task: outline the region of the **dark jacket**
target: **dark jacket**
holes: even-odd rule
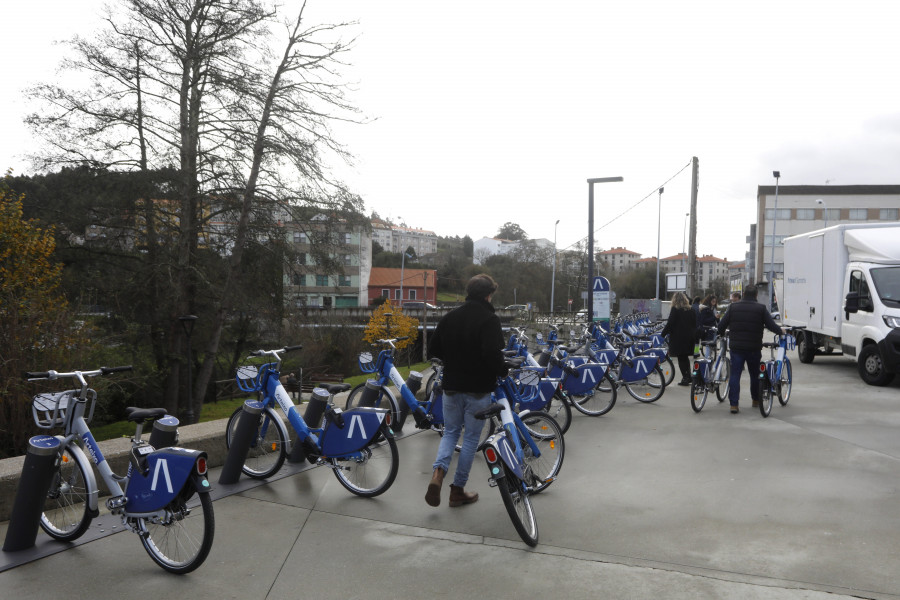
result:
[[[754,300],[742,300],[736,303],[732,303],[719,323],[718,330],[721,335],[726,329],[729,330],[729,348],[741,352],[758,352],[762,351],[763,331],[765,327],[774,333],[782,333],[781,329],[774,320],[765,305],[758,302]]]
[[[492,305],[485,300],[468,297],[463,305],[447,313],[439,322],[428,343],[428,355],[443,360],[443,388],[448,391],[479,393],[491,392],[496,388],[497,377],[506,375],[508,371],[502,352],[505,345],[501,325]]]
[[[713,339],[713,335],[709,328],[715,329],[719,323],[714,310],[711,306],[701,305],[699,316],[698,331],[698,339],[708,340]]]
[[[669,336],[669,354],[672,356],[680,356],[693,355],[696,338],[696,319],[695,314],[692,308],[682,309],[673,308],[670,312],[667,322],[661,333]]]

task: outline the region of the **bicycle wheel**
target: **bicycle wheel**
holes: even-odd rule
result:
[[[780,379],[780,384],[778,388],[778,397],[779,403],[783,406],[787,405],[790,398],[792,385],[792,371],[791,364],[788,358],[785,356],[782,366],[782,371]]]
[[[534,494],[543,491],[554,481],[560,470],[564,459],[565,451],[565,441],[561,429],[555,420],[547,414],[540,412],[532,412],[520,417],[526,431],[520,433],[525,465],[535,476],[535,480],[532,485]],[[526,435],[531,437],[540,454],[536,456],[527,440]]]
[[[381,408],[390,408],[392,420],[391,425],[393,430],[398,432],[402,430],[403,424],[401,421],[400,409],[395,398],[383,387],[379,390],[379,394],[373,406]],[[345,411],[357,406],[365,386],[365,382],[354,387],[348,395],[345,406]]]
[[[277,472],[282,466],[286,457],[286,447],[287,441],[283,430],[274,420],[280,419],[274,409],[267,407],[261,414],[257,429],[242,467],[242,472],[250,477],[258,479],[265,479]],[[232,439],[244,408],[238,407],[229,419],[226,430],[226,448],[230,448]]]
[[[671,357],[667,356],[662,360],[660,362],[660,367],[662,370],[665,380],[665,384],[666,386],[670,385],[673,381],[675,376],[675,367]]]
[[[74,456],[69,447],[65,447],[60,455],[58,464],[55,468],[40,519],[40,526],[52,538],[62,541],[73,541],[85,533],[92,519],[89,513],[88,497],[90,492],[87,485],[88,478],[85,473],[86,466]]]
[[[538,541],[538,529],[536,520],[529,496],[522,481],[520,480],[503,464],[501,468],[504,473],[497,483],[504,505],[517,532],[522,540],[528,545],[532,547],[536,546]]]
[[[691,386],[691,406],[695,413],[699,413],[705,405],[709,390],[706,384],[701,380],[692,379]]]
[[[730,379],[731,371],[730,362],[727,357],[723,357],[719,370],[719,375],[716,379],[715,386],[717,399],[720,403],[727,399],[730,386]]]
[[[665,391],[664,376],[658,364],[644,379],[633,382],[624,382],[625,388],[632,397],[641,402],[650,403],[654,402],[660,398]]]
[[[151,517],[139,517],[138,520],[146,533],[140,536],[142,545],[154,561],[165,570],[178,574],[188,573],[199,567],[205,560],[212,546],[215,529],[215,524],[212,501],[208,493],[197,493],[192,479],[186,483],[181,493],[158,515]]]
[[[563,433],[567,432],[571,423],[572,416],[571,409],[568,403],[565,399],[557,394],[554,394],[550,401],[541,409],[555,420]]]
[[[759,398],[758,403],[761,415],[765,418],[768,417],[771,412],[773,400],[773,390],[767,374],[763,374],[763,376],[759,378]]]
[[[395,439],[391,436],[379,435],[376,442],[372,443],[361,450],[354,456],[331,458],[331,462],[334,473],[340,483],[353,494],[364,497],[375,497],[387,490],[393,483],[398,471],[399,463],[399,456]]]
[[[427,380],[425,384],[425,397],[427,398],[431,396],[431,392],[435,381],[437,377],[437,371],[433,369]]]
[[[608,370],[596,387],[588,393],[583,395],[568,394],[571,403],[574,408],[583,414],[590,416],[600,416],[606,414],[612,409],[616,402],[617,396],[617,387]]]

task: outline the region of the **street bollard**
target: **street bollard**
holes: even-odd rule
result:
[[[231,442],[219,480],[220,484],[226,485],[235,483],[239,480],[242,468],[251,445],[258,431],[261,413],[264,407],[262,402],[249,400],[244,403],[241,414],[232,436]]]
[[[12,552],[34,547],[45,500],[55,472],[54,468],[59,453],[60,441],[55,436],[33,436],[29,441],[28,450],[25,459],[3,548],[4,552]]]
[[[157,449],[166,448],[174,446],[178,443],[178,429],[179,421],[175,416],[167,415],[162,418],[155,421],[152,428],[149,440],[150,445]]]
[[[320,388],[314,388],[312,392],[304,414],[303,419],[309,428],[316,428],[321,427],[323,416],[327,408],[330,395],[326,389]],[[293,445],[287,461],[291,463],[298,463],[307,458],[307,453],[301,441],[297,440]]]

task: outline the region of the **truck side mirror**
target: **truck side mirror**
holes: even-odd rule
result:
[[[849,292],[846,296],[845,301],[844,310],[846,314],[846,318],[849,318],[849,313],[855,313],[859,311],[859,292]]]

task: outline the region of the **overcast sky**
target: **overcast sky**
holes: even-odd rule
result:
[[[362,195],[369,211],[444,235],[493,236],[506,221],[517,223],[533,238],[555,238],[563,249],[588,236],[588,178],[622,176],[625,182],[595,186],[595,248],[623,246],[647,256],[657,255],[658,189],[663,184],[661,255],[668,256],[683,250],[685,216],[690,206],[690,157],[699,157],[698,253],[743,260],[750,223],[754,223],[756,186],[774,184],[772,170],[781,170],[781,185],[900,184],[900,35],[900,3],[889,1],[760,1],[739,3],[715,1],[534,1],[520,0],[436,2],[355,0],[310,0],[309,18],[325,21],[359,21],[351,31],[359,36],[345,75],[358,84],[352,100],[375,123],[336,130],[358,159],[353,167],[336,167],[343,179]],[[94,29],[100,0],[45,1],[4,6],[4,35],[0,37],[4,86],[0,90],[0,170],[29,173],[21,155],[37,148],[20,123],[28,107],[21,101],[21,89],[52,77],[61,50],[52,42]]]

